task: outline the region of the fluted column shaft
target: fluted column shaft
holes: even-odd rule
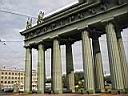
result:
[[[25,78],[24,91],[27,93],[31,93],[32,91],[32,49],[28,47],[26,48],[26,52],[25,65]]]
[[[66,68],[68,83],[68,89],[72,91],[73,92],[75,92],[75,82],[74,73],[73,60],[72,52],[72,48],[71,44],[66,44]]]
[[[125,53],[123,42],[121,34],[121,33],[118,29],[117,36],[117,41],[119,52],[121,63],[122,72],[123,76],[122,74],[124,82],[124,86],[127,90],[128,88],[128,79],[127,81],[128,77],[128,66]]]
[[[103,66],[101,53],[100,48],[99,41],[98,37],[96,37],[92,39],[93,52],[94,60],[94,69],[95,77],[94,75],[95,79],[95,86],[96,90],[103,90],[104,88],[104,79]],[[96,35],[95,33],[94,35]]]
[[[86,91],[93,93],[94,93],[95,89],[94,82],[94,72],[93,68],[94,70],[93,65],[93,61],[92,52],[90,40],[89,36],[87,31],[83,31],[82,34],[82,40],[83,54],[83,61],[84,73],[85,83],[85,87]]]
[[[54,93],[62,93],[62,74],[61,61],[61,52],[59,42],[57,38],[56,37],[53,41],[53,89]]]
[[[106,34],[107,40],[108,52],[109,58],[110,70],[112,81],[112,86],[114,90],[120,90],[124,89],[123,79],[122,75],[121,64],[119,53],[117,41],[115,29],[115,26],[111,23],[109,22],[106,26]]]
[[[51,49],[51,92],[52,94],[54,90],[53,85],[53,46]]]
[[[45,52],[44,45],[43,44],[39,44],[38,47],[38,84],[37,85],[39,94],[40,93],[44,93],[45,85]]]

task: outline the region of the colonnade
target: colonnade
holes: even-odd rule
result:
[[[83,52],[83,66],[84,70],[85,88],[85,92],[90,93],[95,93],[96,90],[101,90],[105,88],[104,82],[103,65],[99,42],[99,37],[95,32],[92,37],[92,48],[91,45],[91,41],[90,32],[85,29],[81,31],[82,46]],[[119,29],[115,27],[114,23],[110,22],[107,22],[105,26],[105,30],[107,41],[108,52],[109,58],[110,71],[112,83],[112,86],[113,90],[120,91],[120,92],[125,91],[128,89],[128,85],[127,74],[128,72],[126,58],[122,39],[120,30],[116,30]],[[53,93],[63,93],[62,75],[61,56],[60,42],[58,38],[57,37],[53,39],[51,51],[52,55],[52,62],[51,66],[52,66],[51,70],[52,78],[52,88]],[[45,79],[45,46],[43,42],[38,43],[38,85],[37,83],[39,93],[44,93]],[[73,63],[72,47],[72,43],[69,42],[65,44],[66,46],[66,67],[68,83],[68,89],[72,91],[73,92],[75,92],[74,70]],[[31,86],[32,80],[32,49],[29,45],[27,48],[26,46],[25,70],[25,92],[31,92],[32,88]]]

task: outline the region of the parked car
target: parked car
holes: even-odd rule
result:
[[[14,88],[3,88],[2,91],[8,93],[12,93],[14,90]]]

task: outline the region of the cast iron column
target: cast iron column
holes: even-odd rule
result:
[[[94,79],[93,61],[92,52],[90,40],[88,31],[84,30],[82,33],[82,40],[83,54],[83,62],[84,72],[85,84],[85,88],[87,93],[94,93],[95,92]]]
[[[43,44],[39,44],[38,47],[38,84],[37,85],[39,94],[40,93],[44,93],[45,85],[45,52],[44,45]]]
[[[94,62],[94,69],[95,77],[94,75],[95,79],[95,86],[96,90],[102,90],[100,91],[104,90],[104,79],[103,66],[101,53],[99,41],[99,37],[95,35],[97,35],[98,34],[93,34],[96,36],[93,36],[92,41],[93,50]]]
[[[62,74],[61,61],[61,51],[59,42],[57,38],[56,37],[53,41],[53,66],[52,64],[53,68],[53,74],[52,72],[53,76],[52,79],[53,77],[53,89],[54,93],[62,93]]]
[[[31,93],[32,91],[32,49],[28,47],[26,47],[26,52],[25,65],[25,77],[24,90],[26,93]]]
[[[113,90],[122,91],[123,91],[124,88],[123,79],[121,67],[121,63],[119,53],[118,47],[116,34],[115,30],[115,26],[111,23],[109,22],[106,26],[106,35],[107,39],[108,51],[109,58],[110,70],[112,80],[112,84]]]
[[[66,46],[66,68],[68,83],[68,89],[72,91],[73,92],[75,92],[75,82],[74,73],[73,60],[72,51],[72,47],[70,43],[67,43]]]

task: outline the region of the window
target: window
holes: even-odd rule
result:
[[[9,74],[10,75],[11,75],[10,71]]]
[[[2,72],[2,76],[4,73],[5,72]]]
[[[20,74],[23,75],[23,73]]]
[[[0,82],[3,83],[3,81]]]
[[[10,84],[10,81],[8,81],[8,84]]]
[[[5,78],[6,79],[7,79],[6,75]]]
[[[17,79],[17,77],[14,78]]]
[[[8,81],[5,81],[5,85],[7,82]]]
[[[5,72],[5,75],[7,75],[7,72]]]
[[[14,79],[14,77],[11,78]]]
[[[14,73],[11,74],[14,75]]]

